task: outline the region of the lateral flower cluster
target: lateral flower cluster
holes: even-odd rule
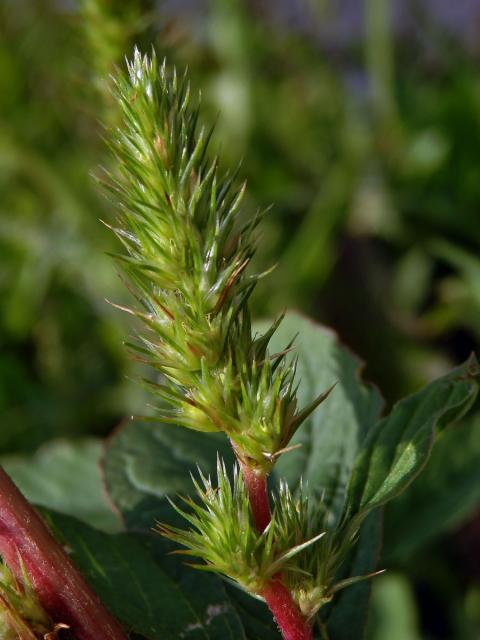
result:
[[[310,622],[322,606],[330,601],[339,590],[366,579],[375,574],[337,580],[337,573],[353,541],[347,536],[333,535],[322,521],[322,516],[327,517],[327,511],[319,516],[311,513],[307,497],[301,484],[294,497],[285,481],[281,483],[268,526],[262,532],[256,527],[242,475],[238,467],[234,468],[232,482],[228,477],[224,463],[218,459],[216,484],[199,470],[200,481],[193,479],[197,498],[181,497],[185,510],[170,500],[174,509],[192,526],[187,530],[161,523],[156,528],[161,534],[186,548],[175,553],[201,558],[205,564],[192,563],[193,568],[218,573],[235,582],[249,593],[262,597],[272,580],[280,575],[303,616]]]
[[[224,463],[218,460],[216,486],[200,472],[200,483],[193,479],[198,500],[187,497],[181,498],[188,508],[184,510],[171,501],[173,508],[194,527],[187,531],[164,524],[158,525],[158,530],[165,536],[188,548],[178,553],[202,558],[206,564],[194,564],[194,568],[217,572],[235,581],[247,591],[253,594],[261,594],[271,579],[280,573],[297,570],[295,556],[324,536],[325,531],[305,541],[303,537],[306,521],[306,512],[297,510],[294,500],[287,487],[284,487],[269,524],[263,531],[258,531],[252,516],[248,495],[239,469],[235,466],[232,483],[228,477]]]
[[[217,159],[208,159],[207,150],[212,131],[198,126],[198,108],[189,108],[190,88],[186,78],[157,65],[155,55],[150,59],[136,51],[127,73],[116,78],[116,95],[123,113],[123,127],[113,133],[111,144],[118,166],[118,174],[109,177],[108,184],[121,208],[119,223],[113,228],[127,252],[116,256],[128,276],[139,305],[127,310],[138,318],[147,329],[130,347],[162,376],[160,381],[149,383],[169,409],[159,408],[160,420],[204,432],[223,431],[231,440],[240,461],[261,473],[268,473],[276,459],[287,446],[299,426],[322,400],[324,395],[303,410],[298,410],[293,367],[286,363],[285,352],[269,355],[268,344],[281,318],[263,336],[253,335],[247,302],[260,275],[247,275],[246,270],[254,253],[253,234],[262,214],[242,223],[241,205],[245,185],[236,186],[236,176],[220,172]]]

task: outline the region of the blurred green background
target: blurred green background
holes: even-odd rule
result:
[[[126,293],[107,254],[116,244],[98,218],[112,222],[115,214],[91,175],[111,162],[103,141],[104,127],[115,126],[118,115],[109,93],[109,75],[137,43],[146,52],[151,45],[182,69],[188,65],[193,86],[202,90],[204,121],[218,121],[214,143],[227,165],[236,166],[240,159],[249,184],[247,208],[251,211],[273,204],[258,242],[257,268],[279,265],[259,287],[254,302],[256,316],[270,315],[292,306],[337,329],[342,341],[369,363],[363,375],[378,385],[389,404],[465,359],[480,341],[480,2],[476,0],[150,0],[4,0],[0,1],[0,454],[10,465],[35,459],[39,473],[62,437],[76,440],[107,435],[127,415],[141,410],[146,400],[121,343],[131,330],[126,319],[104,300],[124,301]],[[389,573],[374,582],[369,640],[480,639],[480,414],[479,410],[441,438],[424,477],[385,513],[385,551],[380,563]]]

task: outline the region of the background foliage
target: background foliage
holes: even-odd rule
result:
[[[117,116],[108,91],[108,74],[137,43],[146,51],[153,41],[158,52],[181,67],[188,65],[193,84],[202,89],[204,120],[218,119],[216,139],[227,162],[234,166],[242,156],[251,210],[275,204],[266,219],[256,259],[258,268],[280,263],[253,299],[258,317],[292,306],[337,329],[341,340],[368,363],[363,376],[378,385],[388,405],[467,358],[480,340],[480,183],[478,176],[480,137],[479,6],[474,2],[355,0],[209,1],[3,0],[0,17],[0,453],[12,473],[36,502],[68,512],[108,531],[119,527],[101,505],[78,501],[69,507],[50,471],[94,464],[102,448],[97,439],[111,432],[127,414],[144,409],[143,391],[130,380],[135,365],[127,360],[122,341],[128,331],[125,318],[105,303],[105,297],[121,303],[125,293],[106,254],[114,242],[97,220],[114,216],[89,173],[110,160],[102,140],[102,123],[114,127]],[[479,411],[441,437],[424,477],[385,512],[383,566],[390,572],[375,582],[370,640],[392,639],[392,628],[400,639],[443,638],[472,640],[480,634],[479,548],[480,510]],[[42,483],[33,482],[28,470],[45,478]]]

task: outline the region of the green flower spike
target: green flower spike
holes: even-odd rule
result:
[[[146,330],[130,346],[137,357],[151,365],[160,375],[159,381],[147,382],[170,409],[160,408],[157,414],[160,420],[200,431],[223,431],[231,440],[240,461],[260,473],[268,472],[301,423],[328,394],[324,394],[303,411],[297,410],[294,370],[285,360],[285,352],[273,355],[268,354],[268,344],[281,318],[263,336],[253,335],[247,303],[260,275],[247,275],[246,271],[254,252],[253,234],[262,214],[244,223],[241,208],[244,186],[236,186],[235,176],[220,172],[217,159],[210,160],[207,153],[211,131],[198,126],[198,109],[189,107],[190,91],[187,80],[169,72],[164,64],[159,69],[154,53],[149,60],[136,51],[127,75],[120,74],[116,82],[116,95],[123,114],[123,125],[112,133],[111,145],[119,170],[106,181],[121,211],[119,223],[112,228],[124,246],[126,252],[116,256],[128,278],[138,303],[135,309],[122,308],[138,318]]]
[[[217,487],[213,486],[211,480],[200,472],[200,482],[193,480],[198,500],[181,497],[188,509],[184,510],[171,502],[173,508],[191,524],[190,529],[186,530],[159,523],[158,529],[161,534],[186,548],[186,550],[174,552],[200,558],[206,564],[192,564],[196,568],[219,573],[237,583],[246,591],[260,596],[267,585],[276,575],[297,572],[297,559],[301,554],[324,536],[323,532],[308,539],[302,537],[307,524],[303,521],[306,511],[284,512],[284,497],[276,504],[270,524],[261,534],[255,525],[241,472],[236,465],[232,483],[228,477],[223,462],[217,461]],[[293,499],[289,496],[289,506],[293,505]]]
[[[241,207],[245,185],[236,186],[236,178],[221,171],[216,159],[210,160],[207,154],[211,131],[198,126],[198,109],[189,108],[190,89],[186,78],[157,65],[154,54],[150,60],[136,52],[126,74],[119,74],[115,92],[123,115],[123,125],[112,133],[111,145],[119,170],[106,181],[120,209],[119,221],[113,229],[126,251],[117,257],[129,281],[129,288],[138,302],[135,308],[120,307],[135,316],[144,328],[130,345],[134,355],[158,372],[158,379],[146,381],[162,402],[157,415],[160,420],[204,432],[221,431],[229,437],[242,471],[235,470],[232,489],[222,464],[218,466],[218,489],[202,476],[195,486],[200,503],[184,497],[188,510],[177,509],[193,527],[187,531],[160,524],[160,532],[188,548],[184,553],[197,556],[206,563],[198,567],[223,574],[249,591],[265,599],[287,640],[311,640],[312,631],[284,583],[282,575],[297,572],[297,556],[325,534],[292,538],[279,502],[271,515],[266,478],[278,457],[287,450],[298,427],[329,394],[329,389],[304,409],[297,408],[295,368],[285,357],[293,342],[279,353],[271,354],[268,345],[282,318],[278,318],[264,335],[252,334],[248,300],[261,275],[247,275],[247,268],[254,253],[253,235],[262,214],[246,222]]]
[[[309,507],[308,499],[301,484],[294,497],[285,482],[280,483],[279,493],[274,499],[274,507],[269,525],[261,534],[256,527],[241,472],[235,466],[232,484],[228,479],[224,464],[217,462],[217,487],[200,473],[200,483],[193,479],[198,500],[182,496],[187,509],[182,509],[171,501],[172,506],[191,526],[186,530],[160,523],[157,528],[161,535],[187,548],[176,553],[201,558],[205,564],[191,564],[195,568],[218,573],[239,585],[246,591],[261,598],[279,576],[305,620],[312,621],[320,608],[332,600],[335,593],[344,588],[383,573],[379,571],[368,575],[337,580],[337,576],[348,552],[355,543],[357,529],[353,533],[353,539],[341,527],[333,532],[328,530],[327,523],[329,516],[327,509],[315,515]]]

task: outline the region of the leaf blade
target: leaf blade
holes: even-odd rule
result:
[[[45,512],[44,516],[58,539],[69,547],[72,559],[95,591],[110,610],[128,629],[151,640],[177,640],[182,637],[188,640],[246,640],[243,626],[226,593],[223,584],[216,577],[197,574],[181,565],[178,559],[167,556],[168,549],[162,547],[161,552],[156,549],[157,542],[161,544],[160,537],[152,534],[123,533],[111,535],[96,530],[68,516],[51,511]]]
[[[390,414],[375,424],[369,433],[356,459],[349,487],[348,505],[352,513],[362,513],[384,504],[403,491],[423,468],[429,457],[437,429],[461,417],[474,401],[478,391],[479,369],[476,360],[469,360],[442,378],[433,382],[418,392],[402,400],[394,406]]]

